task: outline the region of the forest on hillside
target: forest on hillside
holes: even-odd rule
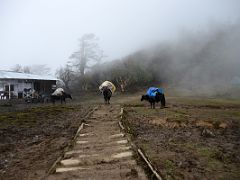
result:
[[[109,62],[96,61],[96,63],[90,67],[88,67],[81,73],[74,63],[68,64],[64,67],[60,68],[57,72],[58,77],[63,80],[67,89],[74,91],[74,89],[87,90],[96,90],[101,83],[106,80],[113,81],[121,91],[128,91],[135,90],[141,87],[157,85],[165,85],[192,90],[207,91],[213,91],[228,90],[233,87],[240,87],[240,73],[239,69],[240,65],[240,38],[239,34],[240,30],[240,25],[233,25],[231,26],[223,26],[203,32],[182,33],[181,37],[177,41],[169,42],[164,42],[147,47],[125,57],[120,59]],[[77,60],[81,61],[81,55]],[[82,66],[81,62],[78,66]]]

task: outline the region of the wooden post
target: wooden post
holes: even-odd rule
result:
[[[151,170],[155,176],[158,180],[162,180],[161,176],[160,176],[151,164],[148,160],[144,154],[141,150],[142,149],[138,149],[138,152],[146,163],[147,163],[148,166]]]
[[[9,82],[9,101],[11,98],[11,94],[10,87],[11,87]]]

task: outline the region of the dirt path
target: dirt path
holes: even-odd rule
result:
[[[66,152],[64,158],[60,162],[56,169],[56,173],[51,175],[47,177],[48,180],[71,179],[105,179],[147,179],[145,174],[143,170],[139,167],[133,157],[134,155],[132,150],[130,144],[125,136],[120,130],[118,123],[119,119],[120,106],[116,105],[106,106],[102,105],[97,107],[90,117],[86,120],[85,124],[76,139],[76,144],[71,151]]]

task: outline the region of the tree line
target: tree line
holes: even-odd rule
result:
[[[239,37],[240,25],[227,26],[229,27],[218,28],[208,32],[198,33],[188,33],[184,34],[175,42],[168,42],[156,44],[133,53],[121,59],[118,59],[108,62],[103,61],[106,56],[103,51],[99,46],[97,37],[93,34],[85,34],[79,40],[78,50],[70,55],[69,60],[64,66],[57,69],[56,76],[64,82],[64,88],[71,92],[88,91],[96,91],[101,83],[106,80],[113,82],[121,92],[130,91],[134,91],[143,87],[154,86],[168,85],[175,88],[183,87],[191,90],[196,89],[205,89],[210,87],[215,91],[226,87],[230,87],[232,80],[240,78],[240,70],[239,72],[240,63],[239,59],[240,55],[239,46],[240,48],[240,41]],[[22,67],[16,64],[15,71],[35,72],[41,69],[41,73],[47,74],[49,68],[45,65],[38,66],[35,71],[33,67]]]
[[[102,60],[105,56],[102,50],[98,46],[97,39],[94,34],[87,34],[79,39],[79,49],[70,56],[70,60],[65,66],[58,69],[56,73],[57,77],[61,79],[65,83],[65,88],[69,90],[74,91],[75,89],[83,91],[96,90],[103,81],[108,80],[114,83],[118,88],[122,92],[133,90],[139,87],[148,85],[152,83],[160,83],[164,82],[164,78],[159,78],[158,74],[160,69],[157,67],[152,67],[152,61],[156,61],[155,57],[147,62],[145,61],[147,54],[141,51],[135,53],[120,60],[115,60],[111,62],[102,62]],[[162,64],[164,60],[166,59],[162,59]]]
[[[144,87],[166,84],[176,88],[182,87],[192,90],[196,89],[198,90],[211,89],[215,91],[231,86],[231,81],[236,77],[240,77],[240,73],[239,69],[240,65],[239,56],[240,58],[240,52],[238,48],[240,44],[240,40],[238,35],[240,31],[240,25],[232,25],[234,26],[223,27],[214,29],[208,32],[185,33],[176,42],[160,43],[144,49],[142,49],[123,58],[109,62],[103,62],[104,54],[97,44],[97,38],[92,34],[85,35],[79,39],[79,51],[75,52],[71,55],[71,61],[57,71],[57,75],[65,84],[67,89],[74,91],[75,90],[89,91],[90,90],[97,90],[99,85],[106,80],[112,81],[117,87],[120,92],[131,91]]]

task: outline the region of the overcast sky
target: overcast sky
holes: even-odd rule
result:
[[[99,44],[107,56],[106,60],[118,59],[152,43],[176,38],[181,31],[193,31],[206,30],[213,24],[228,24],[234,23],[240,20],[240,0],[0,0],[0,69],[9,69],[16,64],[26,65],[39,64],[46,64],[54,70],[68,61],[70,56],[78,47],[78,40],[84,33],[93,33],[100,39]]]

